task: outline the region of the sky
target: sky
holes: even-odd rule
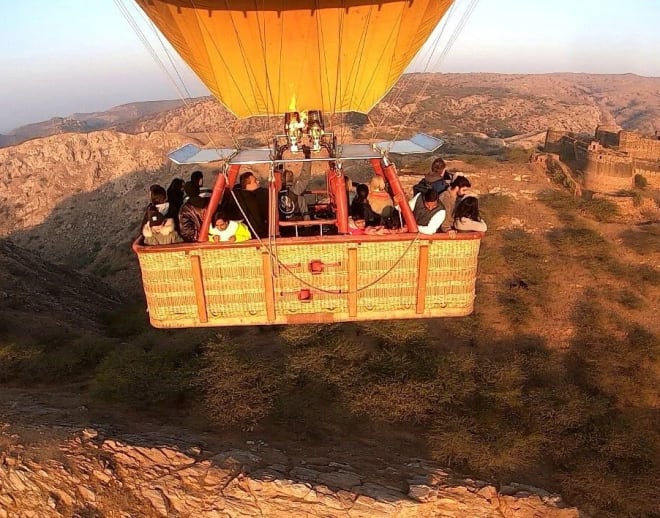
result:
[[[117,105],[137,101],[179,98],[179,93],[168,76],[156,63],[122,14],[114,0],[0,0],[0,133],[22,125],[80,112],[102,111]],[[417,60],[412,68],[418,70],[430,63],[432,71],[453,72],[542,73],[557,72],[626,73],[660,77],[660,0],[552,0],[480,0],[462,31],[441,61],[439,52],[430,60]],[[192,96],[206,95],[207,91],[187,68],[180,64],[176,67],[182,74],[186,86]],[[472,0],[457,0],[452,19],[458,22]],[[139,21],[141,17],[130,0],[121,0]],[[450,24],[442,37],[448,40],[452,28]]]

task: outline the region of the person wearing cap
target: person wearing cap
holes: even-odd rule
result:
[[[175,229],[174,220],[171,218],[167,218],[160,212],[156,206],[150,206],[147,212],[147,220],[142,229],[142,234],[144,238],[144,244],[149,246],[156,245],[166,245],[183,242],[182,239]]]

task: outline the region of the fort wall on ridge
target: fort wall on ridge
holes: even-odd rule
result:
[[[644,136],[637,133],[623,130],[610,126],[598,126],[593,137],[549,129],[547,133],[544,150],[559,155],[560,160],[572,168],[583,172],[583,181],[585,189],[601,193],[612,193],[633,188],[635,184],[635,176],[640,175],[644,177],[648,185],[655,188],[660,188],[660,132],[656,132],[654,136]]]

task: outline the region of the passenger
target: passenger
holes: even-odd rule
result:
[[[167,198],[166,190],[162,186],[155,184],[150,186],[150,200],[151,204],[155,206],[163,215],[167,214],[169,208],[169,204]]]
[[[431,165],[431,171],[424,176],[426,180],[439,194],[445,191],[449,186],[452,180],[452,174],[447,171],[447,167],[445,161],[441,158],[436,158]]]
[[[439,200],[446,212],[446,217],[442,223],[441,228],[441,232],[449,232],[452,230],[452,226],[454,219],[454,212],[457,201],[461,199],[467,192],[471,185],[468,179],[464,176],[456,176],[451,183],[449,188],[440,195]]]
[[[196,197],[200,197],[200,189],[198,184],[191,181],[189,181],[184,184],[184,203],[186,203],[189,198]]]
[[[373,212],[382,217],[383,216],[387,217],[392,213],[394,206],[392,199],[386,189],[386,184],[384,178],[376,175],[371,179],[369,187],[369,193],[367,199]]]
[[[203,171],[196,170],[191,175],[191,183],[197,185],[199,189],[199,195],[202,197],[210,197],[212,193],[212,190],[207,188],[203,187],[204,181]]]
[[[176,177],[170,184],[166,191],[169,208],[166,217],[173,219],[178,230],[178,213],[184,201],[184,180]]]
[[[166,245],[183,242],[175,228],[174,221],[170,218],[166,218],[155,206],[151,206],[147,211],[148,221],[143,225],[142,232],[144,239],[144,244],[149,246],[158,245]]]
[[[285,169],[283,173],[283,185],[278,195],[278,208],[281,220],[287,221],[304,220],[310,220],[310,215],[306,199],[304,195],[310,180],[312,162],[305,162],[302,166],[300,174],[295,180],[293,170]]]
[[[365,235],[365,225],[366,227],[364,211],[365,212],[364,205],[353,205],[351,208],[351,212],[348,221],[349,235]]]
[[[348,206],[350,207],[356,197],[356,188],[358,184],[351,181],[350,177],[344,174],[344,179],[346,187],[347,194]]]
[[[365,184],[359,184],[356,188],[356,195],[350,207],[350,214],[354,219],[361,219],[365,220],[366,226],[376,226],[380,225],[381,217],[373,211],[368,200],[369,194],[369,187]]]
[[[446,217],[446,212],[444,206],[439,200],[439,195],[434,189],[430,189],[423,194],[419,193],[409,201],[409,205],[412,211],[418,226],[418,232],[422,234],[429,235],[435,234],[440,229],[442,224]]]
[[[487,226],[483,219],[480,218],[478,203],[478,199],[474,196],[470,195],[466,195],[455,207],[453,228],[459,232],[474,232],[472,231],[484,232],[487,230]]]
[[[169,205],[167,202],[166,192],[164,188],[157,184],[152,184],[150,188],[149,198],[150,202],[145,210],[145,211],[141,225],[143,226],[149,221],[149,212],[151,208],[155,208],[161,212],[164,216],[168,213]]]
[[[179,213],[179,220],[180,234],[184,241],[189,242],[197,242],[202,226],[202,223],[206,208],[208,204],[208,198],[202,198],[198,196],[191,197],[183,204]]]
[[[213,215],[212,224],[209,230],[209,241],[218,242],[241,242],[251,239],[251,235],[247,226],[241,221],[231,220],[225,211],[219,210]]]
[[[264,238],[268,236],[269,223],[268,210],[268,190],[259,186],[259,182],[253,172],[247,171],[240,175],[240,188],[236,192],[236,197],[247,218],[246,224],[250,229],[253,238]]]

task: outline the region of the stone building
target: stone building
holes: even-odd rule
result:
[[[641,175],[651,187],[660,188],[660,131],[656,131],[655,135],[651,137],[643,136],[637,133],[618,129],[610,126],[598,126],[593,137],[555,130],[548,130],[544,148],[546,152],[558,155],[560,160],[568,165],[573,169],[582,171],[584,188],[590,191],[609,194],[634,187],[635,175]]]

